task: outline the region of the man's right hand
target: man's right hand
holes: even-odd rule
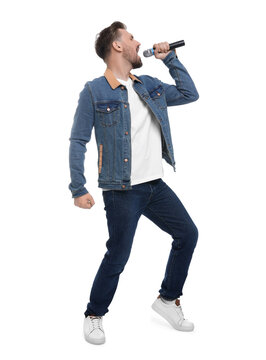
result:
[[[93,197],[88,193],[84,194],[84,195],[74,198],[74,205],[80,207],[80,208],[89,209],[95,204]]]

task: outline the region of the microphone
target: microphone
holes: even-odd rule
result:
[[[169,51],[175,48],[182,46],[186,45],[185,44],[184,40],[182,40],[169,44]],[[143,56],[148,57],[152,56],[153,54],[154,56],[154,51],[155,47],[151,48],[153,49],[150,49],[143,51]]]

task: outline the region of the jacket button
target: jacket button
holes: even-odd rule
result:
[[[125,188],[125,185],[122,185],[122,188]]]
[[[110,109],[111,108],[107,107],[107,111],[110,111]]]
[[[124,107],[127,108],[127,105],[125,103]]]
[[[121,89],[124,90],[124,86],[121,86]]]
[[[160,96],[160,94],[161,93],[157,92],[157,95]]]
[[[125,135],[128,135],[128,131],[127,132],[126,130]]]
[[[124,162],[128,162],[128,159],[126,158],[125,157]]]

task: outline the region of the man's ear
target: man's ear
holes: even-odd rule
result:
[[[113,44],[113,46],[116,50],[120,50],[121,48],[121,44],[117,41],[113,41],[112,46]]]

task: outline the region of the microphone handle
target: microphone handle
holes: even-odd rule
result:
[[[184,40],[182,40],[169,44],[169,51],[175,48],[180,47],[185,45],[185,44]],[[153,48],[154,49],[155,49],[154,45]]]

